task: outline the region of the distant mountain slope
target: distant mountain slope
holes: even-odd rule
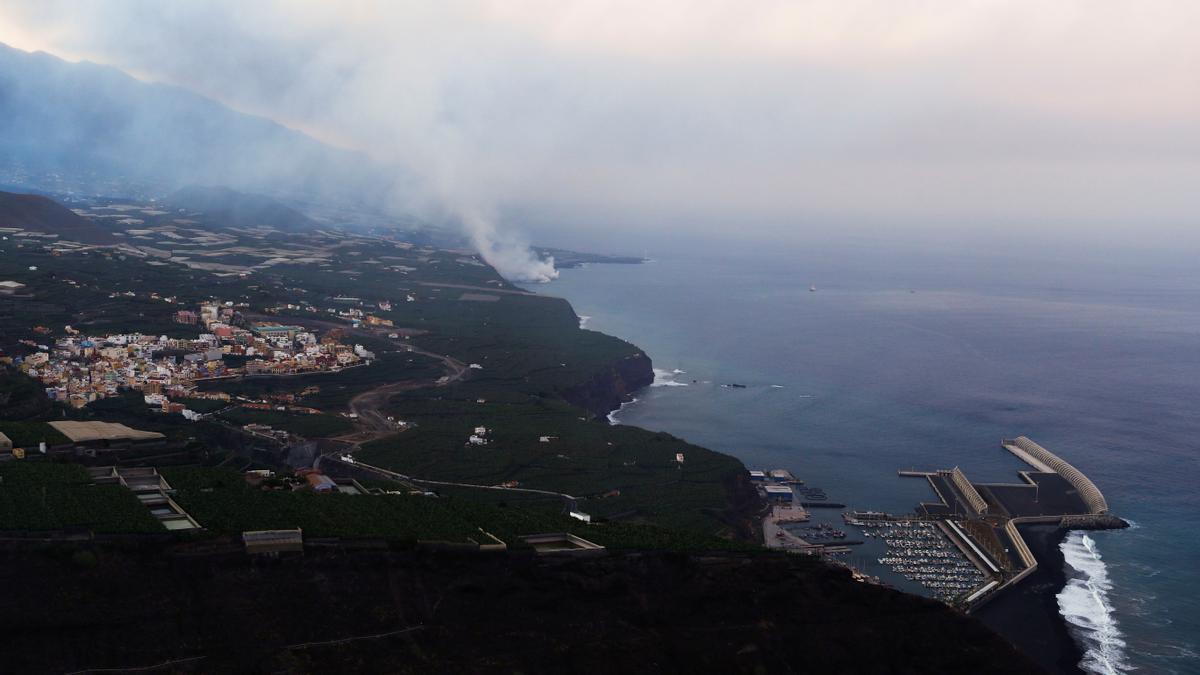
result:
[[[160,195],[189,184],[224,184],[242,190],[362,204],[382,197],[391,190],[400,171],[395,167],[384,168],[363,154],[335,148],[265,118],[239,113],[217,102],[178,87],[142,82],[116,69],[86,62],[71,63],[44,53],[29,53],[0,44],[0,182],[15,182],[12,177],[51,176],[60,183],[30,186],[56,191],[84,186],[101,194],[121,194],[122,185],[152,185]]]
[[[85,243],[98,244],[114,244],[118,240],[110,231],[46,197],[29,194],[20,194],[0,191],[0,227],[15,227],[58,235],[63,239]]]
[[[319,224],[307,216],[267,196],[240,192],[227,187],[213,187],[189,186],[174,193],[165,200],[170,206],[203,212],[218,224],[239,227],[269,226],[285,232],[314,229]]]

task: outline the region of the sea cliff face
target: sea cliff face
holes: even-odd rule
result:
[[[563,398],[570,403],[587,410],[595,417],[603,417],[631,398],[634,392],[653,383],[654,377],[651,358],[639,349],[635,354],[618,360],[607,369],[598,373],[590,380],[563,392]]]

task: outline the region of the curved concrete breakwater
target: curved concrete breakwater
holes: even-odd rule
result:
[[[1106,500],[1093,482],[1073,466],[1025,436],[1009,441],[1002,441],[1003,446],[1025,461],[1045,472],[1054,472],[1064,477],[1078,492],[1092,514],[1106,514],[1109,510]]]

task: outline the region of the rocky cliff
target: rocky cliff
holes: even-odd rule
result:
[[[590,380],[563,392],[562,397],[572,404],[586,409],[596,417],[604,417],[623,403],[631,399],[634,392],[651,384],[654,379],[651,359],[639,349],[635,354],[619,360],[608,369],[598,373]]]

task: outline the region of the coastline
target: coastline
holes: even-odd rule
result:
[[[1047,672],[1078,674],[1084,673],[1080,666],[1085,651],[1071,634],[1067,622],[1060,612],[1057,597],[1067,583],[1064,555],[1059,548],[1069,533],[1054,526],[1030,525],[1019,528],[1038,563],[1038,569],[1015,588],[1004,593],[971,615]],[[652,368],[649,379],[634,387],[621,387],[618,395],[590,397],[592,405],[584,405],[599,419],[609,418],[627,404],[638,401],[640,392],[654,381]],[[625,379],[624,384],[644,378],[651,359],[641,347],[636,347],[645,361],[636,365],[642,377]],[[736,455],[720,453],[732,457],[744,465],[744,460]],[[744,500],[739,510],[747,508]],[[599,408],[608,408],[603,414]],[[616,336],[629,342],[629,338]]]
[[[1071,634],[1059,608],[1057,597],[1067,583],[1064,557],[1060,548],[1069,532],[1052,525],[1025,525],[1019,529],[1039,565],[1037,570],[1014,588],[1000,595],[972,614],[978,620],[1047,672],[1068,675],[1085,675],[1080,665],[1085,652]],[[591,383],[593,390],[617,383],[610,395],[592,399],[588,408],[600,420],[620,410],[624,405],[637,400],[636,394],[653,382],[651,359],[638,347],[640,353],[633,368],[635,372],[644,368],[651,371],[649,382],[637,374],[624,380],[619,377]],[[717,516],[733,527],[738,539],[761,541],[761,532],[755,527],[756,519],[749,517],[761,511],[763,503],[751,486],[747,495],[747,481],[735,479],[726,484],[731,498],[730,509]],[[640,383],[637,387],[620,386],[632,381]],[[744,465],[741,457],[721,453],[733,458]]]
[[[1014,588],[1000,595],[972,614],[1049,672],[1077,675],[1084,672],[1079,665],[1083,658],[1083,650],[1071,635],[1059,609],[1057,597],[1067,582],[1064,557],[1060,548],[1068,533],[1052,525],[1029,525],[1020,527],[1020,531],[1039,564],[1037,570]]]
[[[633,399],[635,393],[651,385],[655,379],[651,360],[642,349],[636,347],[637,353],[614,362],[606,371],[596,374],[593,378],[562,393],[563,398],[568,402],[586,410],[596,419],[604,420],[614,411]]]

